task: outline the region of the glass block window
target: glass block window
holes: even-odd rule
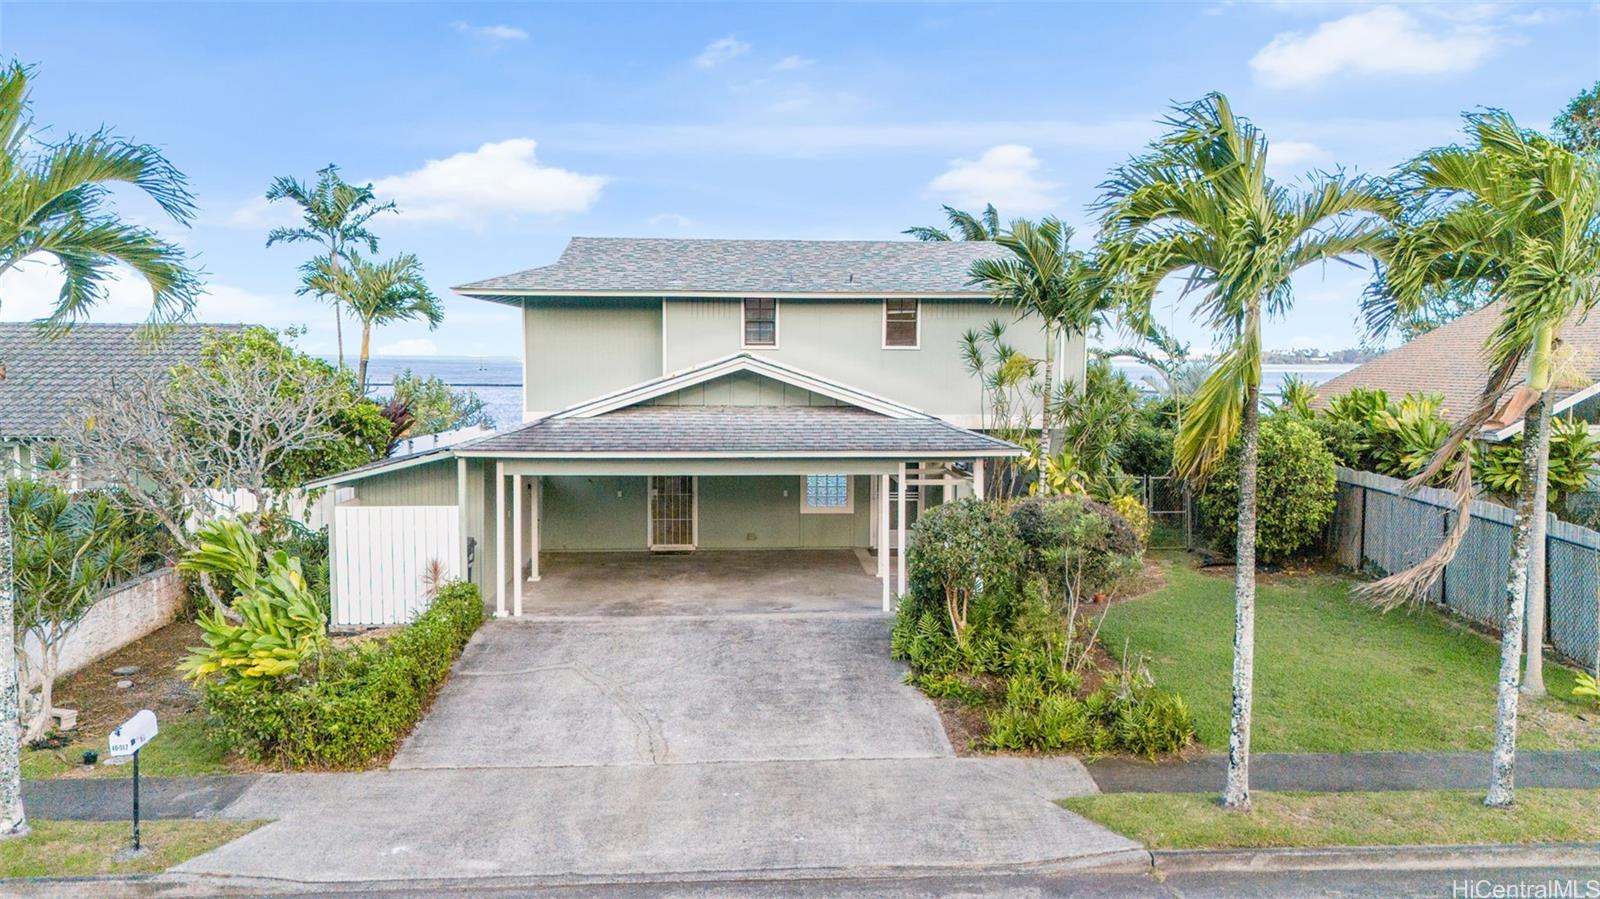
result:
[[[745,298],[744,303],[744,347],[777,347],[777,300],[773,298]]]
[[[919,329],[918,324],[919,302],[914,299],[891,299],[884,302],[884,346],[898,348],[917,348],[919,341]]]
[[[804,491],[802,511],[810,513],[847,513],[853,511],[853,498],[851,486],[851,478],[847,475],[809,475],[804,478]]]

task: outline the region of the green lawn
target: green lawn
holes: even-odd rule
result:
[[[1257,594],[1255,696],[1252,747],[1258,751],[1490,750],[1499,644],[1432,611],[1378,613],[1349,597],[1350,579],[1323,573],[1265,577]],[[1110,607],[1101,634],[1102,645],[1113,655],[1147,653],[1157,685],[1180,693],[1195,715],[1199,740],[1209,749],[1224,750],[1229,712],[1234,609],[1231,577],[1201,572],[1180,555],[1167,564],[1168,583],[1154,593]],[[1547,663],[1548,699],[1523,703],[1518,742],[1525,749],[1588,749],[1600,747],[1600,711],[1571,699],[1573,672]]]
[[[1600,839],[1600,820],[1593,812],[1600,800],[1600,790],[1524,789],[1517,790],[1515,806],[1509,810],[1489,809],[1482,804],[1483,791],[1413,791],[1330,793],[1253,793],[1250,814],[1224,811],[1213,794],[1110,794],[1063,799],[1059,804],[1151,848],[1230,848],[1591,842]]]
[[[206,728],[203,714],[195,712],[176,719],[161,721],[159,733],[140,754],[141,775],[156,777],[193,776],[230,773],[224,760],[226,749],[222,741]],[[98,765],[91,771],[84,770],[80,759],[85,749],[96,749],[103,759],[106,755],[106,742],[102,739],[95,741],[79,741],[61,750],[25,750],[22,759],[23,777],[33,779],[56,777],[68,773],[99,777],[130,777],[130,765]]]
[[[0,841],[0,878],[152,873],[160,871],[247,834],[265,822],[212,819],[143,822],[140,841],[147,853],[136,859],[117,861],[114,853],[131,845],[131,828],[129,822],[30,821],[32,832],[23,838]]]

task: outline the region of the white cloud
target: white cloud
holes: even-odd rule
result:
[[[526,40],[529,36],[525,30],[519,27],[502,24],[475,25],[462,21],[456,21],[451,25],[457,32],[476,39],[492,41],[515,41]]]
[[[378,347],[373,355],[388,356],[430,356],[437,355],[439,351],[436,345],[432,340],[425,338],[413,338],[392,342]]]
[[[281,328],[331,321],[331,312],[315,300],[291,294],[269,295],[230,285],[213,283],[207,285],[196,306],[194,321],[213,323],[249,323]],[[64,278],[59,267],[49,255],[35,254],[0,277],[0,321],[30,321],[48,316],[55,303]],[[91,311],[89,322],[139,322],[148,318],[153,295],[148,284],[130,270],[119,266],[115,268],[106,286],[106,299]]]
[[[1279,33],[1250,60],[1257,81],[1279,88],[1309,87],[1346,72],[1361,75],[1417,75],[1459,73],[1474,69],[1499,43],[1494,33],[1483,25],[1467,23],[1451,25],[1444,33],[1431,33],[1410,12],[1391,5],[1383,5],[1320,24],[1315,30]]]
[[[554,214],[586,211],[596,202],[608,178],[539,164],[535,156],[536,142],[525,137],[483,144],[476,150],[426,162],[420,169],[374,181],[374,190],[380,198],[396,200],[403,220],[468,221],[495,214]]]
[[[299,208],[293,201],[281,200],[275,203],[268,201],[264,195],[257,195],[239,204],[219,223],[233,227],[266,229],[297,224],[301,218]]]
[[[659,227],[670,227],[678,229],[685,229],[690,227],[695,223],[689,217],[676,213],[662,213],[652,216],[646,220],[646,224]]]
[[[989,148],[975,160],[959,159],[953,161],[949,169],[932,180],[929,186],[931,192],[959,207],[970,208],[992,203],[1006,214],[1027,214],[1046,210],[1055,203],[1055,192],[1060,184],[1039,178],[1040,163],[1030,147],[1014,144],[1004,144]]]
[[[1315,143],[1289,140],[1290,141],[1272,141],[1269,148],[1268,165],[1269,174],[1276,178],[1280,178],[1300,175],[1311,169],[1331,161],[1333,155]]]
[[[772,66],[773,70],[778,71],[789,71],[801,69],[811,66],[815,61],[812,59],[796,55],[789,55],[780,60]]]
[[[694,60],[695,66],[707,69],[716,67],[750,51],[751,45],[747,42],[741,41],[731,34],[710,42]]]

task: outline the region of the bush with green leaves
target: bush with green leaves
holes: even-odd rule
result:
[[[230,745],[257,761],[290,768],[351,769],[367,767],[387,757],[422,716],[453,664],[484,619],[485,610],[476,585],[452,581],[442,586],[426,611],[393,636],[358,643],[326,652],[320,674],[277,690],[252,690],[237,681],[207,680],[203,693],[205,705]]]
[[[999,504],[968,498],[936,506],[920,515],[911,530],[907,554],[910,600],[917,614],[936,609],[943,614],[956,643],[963,643],[974,615],[998,614],[1006,618],[1003,610],[992,608],[1016,596],[1025,550],[1009,517]]]
[[[1085,599],[1096,594],[1109,592],[1126,576],[1138,570],[1143,544],[1136,530],[1125,517],[1110,506],[1081,496],[1032,496],[1013,503],[1009,515],[1027,552],[1026,557],[1029,572],[1042,576],[1052,588],[1061,588],[1075,598]]]
[[[150,561],[147,528],[138,517],[126,513],[107,493],[91,492],[72,494],[58,485],[28,478],[9,481],[9,518],[11,527],[14,577],[15,656],[19,679],[22,740],[38,740],[50,726],[54,683],[59,669],[61,648],[109,588],[145,569]],[[34,640],[36,652],[29,652],[26,643]]]
[[[212,678],[250,690],[266,688],[276,681],[300,674],[303,666],[317,655],[325,643],[326,617],[303,575],[300,561],[281,550],[263,554],[254,534],[237,519],[215,519],[197,533],[199,548],[184,555],[178,565],[180,570],[224,579],[234,595],[227,608],[203,611],[197,617],[205,647],[196,647],[179,665],[179,671],[197,682]]]
[[[1600,456],[1600,441],[1590,434],[1588,423],[1569,415],[1552,417],[1548,469],[1549,507],[1567,519],[1566,500],[1574,494],[1589,490]],[[1492,493],[1509,503],[1520,491],[1524,438],[1520,433],[1508,441],[1478,445],[1473,455],[1474,479]]]
[[[1335,509],[1336,463],[1318,435],[1306,424],[1289,416],[1270,416],[1262,420],[1260,431],[1260,457],[1264,463],[1259,468],[1257,486],[1257,552],[1264,563],[1277,564],[1316,546]],[[1203,523],[1217,549],[1230,552],[1235,545],[1239,494],[1239,442],[1237,438],[1201,493],[1199,505]]]

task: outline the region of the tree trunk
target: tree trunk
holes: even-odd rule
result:
[[[1515,751],[1519,691],[1518,691],[1529,568],[1538,465],[1536,447],[1545,440],[1543,432],[1548,426],[1545,399],[1542,395],[1527,411],[1524,438],[1524,451],[1505,593],[1505,616],[1502,627],[1501,660],[1497,690],[1497,708],[1490,782],[1484,802],[1489,807],[1507,808],[1513,804]]]
[[[20,767],[19,693],[17,671],[14,610],[15,596],[9,490],[8,480],[0,477],[0,638],[11,646],[10,657],[0,661],[0,838],[25,834],[29,831],[22,799]]]
[[[1548,392],[1540,401],[1546,412],[1537,445],[1531,445],[1532,435],[1524,435],[1524,453],[1535,452],[1536,475],[1533,499],[1528,568],[1526,658],[1524,674],[1520,690],[1526,696],[1543,696],[1546,692],[1542,669],[1542,655],[1546,616],[1546,571],[1548,507],[1548,480],[1551,431],[1548,410]]]
[[[343,341],[342,336],[342,312],[336,296],[334,306],[336,333],[337,355],[338,368],[342,371],[345,366]]]
[[[1053,329],[1050,323],[1046,322],[1044,326],[1045,340],[1043,395],[1041,405],[1041,424],[1046,440],[1046,457],[1052,459],[1060,452],[1063,433],[1056,427],[1050,411],[1053,397],[1053,382],[1055,363],[1055,343]]]
[[[1259,455],[1259,386],[1252,384],[1246,388],[1240,430],[1239,504],[1237,522],[1234,655],[1227,777],[1223,798],[1224,808],[1249,812],[1249,758],[1253,689],[1254,612],[1256,585],[1255,566],[1257,518],[1257,474]]]
[[[367,376],[369,355],[371,322],[363,322],[358,369],[358,381],[362,394],[365,395],[367,388]]]

